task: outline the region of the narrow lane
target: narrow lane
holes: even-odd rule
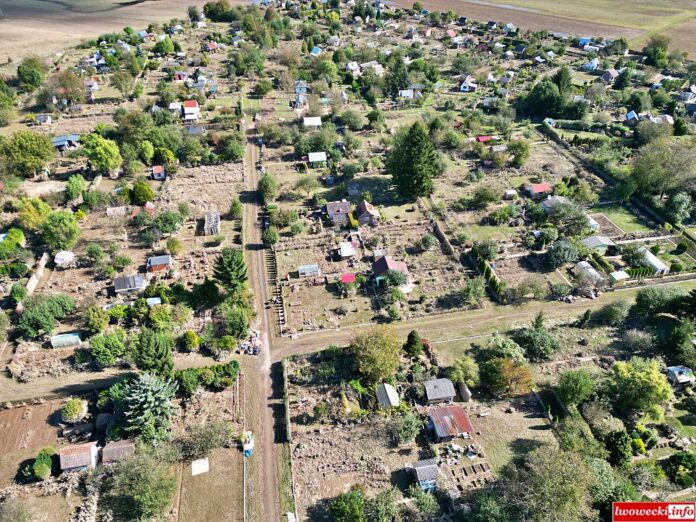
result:
[[[258,147],[256,143],[256,130],[252,121],[246,128],[247,143],[245,154],[245,166],[246,192],[244,199],[244,216],[243,221],[244,245],[249,271],[249,280],[255,296],[256,309],[260,322],[259,327],[263,348],[260,354],[257,379],[258,387],[256,398],[256,408],[259,419],[254,458],[261,460],[260,469],[262,494],[261,514],[263,522],[280,521],[279,504],[279,492],[275,445],[274,397],[271,375],[271,346],[273,324],[265,305],[268,300],[266,280],[265,253],[263,246],[261,225],[258,219],[258,215],[262,208],[261,196],[258,192],[258,173],[256,165],[258,158]]]

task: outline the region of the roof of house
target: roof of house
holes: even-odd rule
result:
[[[528,188],[529,192],[534,193],[543,193],[552,191],[553,187],[548,183],[539,183],[537,184],[531,184]]]
[[[348,214],[351,209],[351,205],[349,201],[344,200],[342,201],[334,201],[326,203],[326,212],[329,217],[341,214]]]
[[[436,435],[440,438],[458,436],[465,433],[473,433],[473,428],[468,417],[462,408],[455,406],[433,408],[429,413],[429,417],[435,430]]]
[[[122,276],[114,278],[114,287],[116,291],[123,290],[127,290],[140,289],[144,288],[145,284],[145,278],[141,275],[133,275],[129,276]]]
[[[615,243],[609,238],[605,236],[597,235],[582,239],[581,243],[589,248],[593,248],[606,246],[607,247],[611,246],[615,246]]]
[[[156,166],[152,166],[152,173],[155,174],[161,174],[165,173],[165,169],[164,166],[160,165],[154,165]]]
[[[372,273],[376,276],[381,276],[392,270],[400,272],[406,276],[410,275],[407,264],[405,262],[397,261],[387,255],[385,255],[372,264]]]
[[[147,266],[170,265],[172,264],[172,255],[161,255],[159,256],[155,256],[148,258],[147,262]]]
[[[379,211],[377,211],[373,205],[365,200],[362,200],[356,207],[356,215],[360,216],[366,213],[370,214],[374,217],[380,217]]]
[[[98,442],[94,441],[86,443],[67,447],[60,450],[59,454],[60,462],[60,466],[63,470],[83,467],[88,466],[92,463],[92,454]]]
[[[420,482],[426,482],[435,480],[438,475],[438,467],[435,459],[427,459],[418,461],[411,464],[417,479]]]
[[[65,135],[57,136],[52,139],[53,146],[56,147],[64,145],[70,142],[76,142],[80,141],[80,136],[76,134]]]
[[[399,398],[398,394],[392,384],[384,383],[377,386],[376,391],[376,397],[378,402],[380,406],[387,407],[395,407],[399,405]]]
[[[120,440],[118,441],[110,442],[105,445],[102,450],[102,462],[112,462],[121,460],[135,454],[135,442],[132,440]]]
[[[183,107],[186,108],[198,108],[199,106],[197,100],[185,100],[183,103]]]
[[[315,126],[319,128],[322,124],[322,122],[321,117],[304,117],[303,121],[303,125],[307,127]]]
[[[356,275],[352,273],[345,273],[341,275],[341,283],[344,284],[350,284],[355,282],[356,280]]]
[[[308,160],[310,163],[319,162],[323,162],[327,161],[327,157],[326,152],[310,152],[308,155]]]
[[[355,245],[351,242],[346,241],[339,243],[339,251],[341,257],[351,257],[356,254],[356,250]]]
[[[429,400],[448,399],[454,397],[456,393],[452,381],[446,378],[439,378],[425,381],[424,384],[427,399]]]

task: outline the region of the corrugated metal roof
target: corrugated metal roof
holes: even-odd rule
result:
[[[429,413],[429,416],[438,438],[456,437],[465,433],[472,434],[473,428],[464,410],[456,406],[433,408]]]

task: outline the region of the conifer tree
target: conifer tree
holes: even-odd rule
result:
[[[224,248],[221,254],[215,262],[213,274],[215,279],[226,289],[231,292],[235,292],[242,289],[246,284],[248,278],[247,269],[242,251],[237,249],[228,248]]]
[[[438,173],[439,159],[428,134],[426,126],[421,122],[415,122],[408,131],[397,136],[393,147],[386,159],[386,171],[391,174],[399,195],[405,199],[412,200],[420,196],[429,196],[434,190],[432,179]]]

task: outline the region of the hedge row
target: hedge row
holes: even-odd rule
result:
[[[609,273],[613,272],[613,268],[599,252],[593,251],[590,258],[590,263],[597,269],[604,272]]]
[[[179,386],[179,390],[186,395],[192,395],[201,386],[223,389],[232,385],[236,379],[239,372],[239,363],[235,359],[227,363],[208,367],[196,368],[192,368],[176,371],[174,377]]]
[[[501,295],[505,288],[505,283],[500,280],[495,273],[488,262],[480,256],[476,256],[476,260],[479,266],[479,268],[484,277],[497,297],[500,298]]]
[[[632,278],[643,278],[653,274],[652,268],[646,267],[635,267],[626,269],[626,273]]]

